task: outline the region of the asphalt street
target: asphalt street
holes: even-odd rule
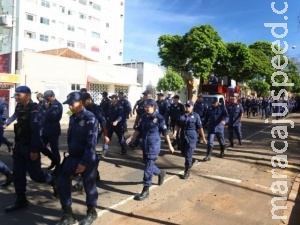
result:
[[[214,148],[212,161],[206,162],[200,162],[206,152],[206,145],[198,144],[195,154],[196,161],[188,180],[181,179],[184,167],[184,160],[178,151],[169,155],[166,144],[162,140],[162,149],[156,165],[167,172],[165,183],[161,186],[157,186],[157,177],[153,177],[153,185],[151,189],[149,198],[141,202],[133,200],[133,196],[142,190],[143,167],[141,149],[128,150],[127,155],[123,156],[119,155],[120,149],[118,145],[116,136],[114,136],[108,152],[105,159],[100,162],[101,181],[97,184],[99,193],[98,208],[98,220],[93,224],[115,224],[122,225],[132,224],[137,225],[160,224],[241,225],[273,225],[282,223],[294,225],[299,225],[300,218],[299,203],[290,204],[287,220],[272,219],[272,208],[271,201],[273,197],[289,196],[296,176],[299,172],[300,160],[299,141],[300,125],[300,118],[297,112],[287,118],[295,123],[294,129],[287,122],[280,125],[288,127],[288,147],[286,152],[278,155],[287,155],[288,167],[281,169],[272,167],[271,158],[277,154],[271,149],[271,141],[276,141],[275,147],[281,149],[284,145],[283,140],[272,137],[271,131],[274,126],[271,118],[268,123],[258,117],[254,118],[244,118],[243,125],[243,145],[239,146],[236,141],[236,147],[227,149],[226,156],[222,159],[217,157],[220,151],[218,145]],[[14,192],[13,185],[0,189],[0,225],[29,225],[56,224],[61,218],[61,207],[58,199],[52,198],[52,188],[46,185],[35,183],[28,178],[27,195],[30,202],[28,209],[8,214],[4,213],[4,208],[14,202]],[[86,209],[84,192],[73,191],[73,210],[78,221],[83,219]],[[278,188],[271,189],[272,183],[278,181],[287,181],[288,193],[280,194]],[[1,146],[0,159],[12,168],[12,157],[7,153],[6,146]],[[61,153],[67,150],[66,139],[66,125],[63,125],[63,133],[60,139],[60,145]],[[13,133],[10,127],[4,135],[13,141]],[[272,178],[272,168],[276,174],[284,175],[288,178]],[[43,156],[42,161],[44,169],[50,164],[49,160]],[[286,214],[285,210],[277,210],[275,214],[280,215]],[[277,201],[277,205],[286,205],[287,201]],[[129,128],[133,125],[133,117],[129,121]],[[127,137],[134,131],[129,129]],[[0,176],[0,181],[4,180],[4,176]]]

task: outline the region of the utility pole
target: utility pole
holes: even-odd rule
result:
[[[16,65],[15,67],[16,59],[16,46],[15,42],[16,38],[16,0],[13,0],[12,11],[13,15],[12,16],[12,27],[11,46],[11,53],[10,72],[11,74],[15,74],[17,72],[15,71]]]

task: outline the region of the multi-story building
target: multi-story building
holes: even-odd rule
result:
[[[16,35],[15,39],[16,45],[16,51],[29,51],[36,52],[67,47],[93,60],[111,64],[122,63],[123,55],[124,21],[124,0],[15,0],[16,14]],[[10,53],[11,49],[11,29],[3,28],[0,27],[0,34],[2,34],[0,45],[0,54]],[[0,0],[0,14],[7,13],[13,15],[13,0],[9,1]]]

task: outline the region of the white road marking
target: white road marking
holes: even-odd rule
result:
[[[254,136],[262,131],[263,131],[273,126],[273,124],[269,125],[269,126],[262,129],[251,135],[246,138],[242,139],[245,140],[246,140]]]
[[[220,180],[224,180],[237,183],[242,183],[242,180],[230,178],[221,176],[213,175],[209,175],[201,174],[202,173],[198,174],[204,177],[214,178]]]
[[[272,189],[269,187],[257,184],[255,184],[255,186],[263,189],[270,190]]]

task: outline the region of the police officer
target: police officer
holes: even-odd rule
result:
[[[124,93],[122,92],[118,92],[118,100],[119,98],[118,102],[123,108],[123,116],[122,121],[124,132],[126,132],[128,131],[127,126],[127,119],[129,119],[129,116],[132,117],[132,110],[131,103],[125,98],[124,97]]]
[[[265,118],[263,117],[268,118],[269,116],[269,108],[270,104],[268,98],[267,98],[264,96],[261,103],[261,119]]]
[[[3,127],[6,122],[7,113],[7,103],[2,99],[0,99],[0,147],[2,143],[6,145],[7,147],[9,152],[11,151],[13,144],[14,143],[9,142],[4,136],[4,127]]]
[[[239,104],[236,96],[232,96],[234,97],[231,97],[231,105],[229,105],[228,110],[229,117],[228,124],[228,138],[230,142],[230,147],[234,147],[234,141],[233,143],[234,138],[234,134],[232,133],[235,133],[238,139],[240,145],[242,145],[242,137],[241,124],[244,110],[241,104]]]
[[[139,123],[135,129],[135,131],[132,136],[130,136],[126,141],[127,145],[140,134],[142,134],[142,140],[143,158],[145,166],[144,169],[144,176],[143,180],[144,186],[142,192],[134,197],[135,200],[143,200],[149,196],[149,189],[152,183],[152,175],[158,175],[158,186],[163,184],[166,173],[158,168],[154,163],[158,157],[160,150],[161,146],[161,142],[160,133],[163,133],[168,144],[170,152],[173,154],[174,150],[171,144],[164,118],[156,110],[155,112],[156,103],[154,99],[147,99],[144,104],[145,112],[142,116]]]
[[[15,146],[13,152],[13,180],[15,189],[16,199],[15,203],[4,210],[7,212],[12,212],[22,208],[28,207],[28,203],[25,195],[26,189],[26,171],[32,180],[41,183],[48,183],[53,187],[55,197],[56,195],[56,188],[54,180],[50,173],[41,169],[41,162],[40,151],[43,145],[40,135],[40,125],[38,119],[38,105],[31,102],[31,91],[29,87],[25,86],[18,86],[16,90],[15,98],[17,102],[21,104],[20,108],[16,109],[17,113],[17,122],[14,127],[15,137]]]
[[[208,107],[207,103],[203,101],[203,97],[202,94],[199,94],[197,99],[195,103],[193,108],[195,113],[196,112],[199,115],[202,123],[204,122],[205,116],[207,112],[208,108]]]
[[[43,107],[44,105],[44,98],[42,97],[44,97],[42,93],[38,93],[36,96],[36,98],[38,102],[39,107]]]
[[[62,117],[62,111],[63,113],[62,105],[56,98],[54,93],[52,90],[48,90],[44,92],[44,100],[45,100],[44,104],[45,112],[43,116],[42,133],[42,138],[45,148],[44,147],[43,152],[47,156],[51,155],[50,156],[52,160],[51,164],[48,168],[49,170],[60,164],[61,156],[60,158],[59,147],[59,137],[61,134],[61,130],[60,121]],[[51,150],[51,151],[47,148],[46,147],[48,143],[49,143]]]
[[[109,110],[110,104],[111,103],[109,98],[108,97],[108,93],[105,91],[101,93],[102,95],[102,99],[100,103],[100,105],[101,111],[102,111],[105,118],[106,120],[109,114]]]
[[[139,104],[143,101],[143,95],[141,95],[139,100],[137,100],[133,108],[133,115],[137,114],[135,113],[137,109]]]
[[[210,75],[208,82],[208,84],[218,84],[218,79],[215,75],[214,72],[210,72],[209,76]]]
[[[60,201],[63,212],[62,220],[58,224],[62,225],[69,224],[74,224],[76,220],[72,210],[71,186],[72,178],[80,173],[83,179],[84,188],[86,193],[87,215],[81,224],[88,225],[92,224],[97,217],[97,213],[95,207],[97,206],[98,194],[96,186],[96,171],[98,163],[95,149],[96,149],[98,130],[98,121],[94,114],[84,108],[82,97],[82,93],[78,92],[72,92],[67,96],[67,100],[62,104],[68,104],[72,114],[69,121],[68,136],[67,135],[68,143],[68,151],[69,155],[65,157],[62,166],[57,182],[57,186],[60,197]]]
[[[135,129],[138,124],[139,121],[141,117],[145,112],[144,105],[146,100],[148,99],[152,99],[152,94],[154,93],[150,90],[146,90],[142,93],[143,97],[139,104],[136,111],[137,111],[137,115],[135,120],[133,128]],[[136,137],[132,144],[129,144],[129,147],[133,149],[134,149],[138,146],[140,142],[141,134]]]
[[[111,140],[113,133],[116,133],[119,142],[121,147],[121,151],[120,153],[121,155],[126,154],[127,150],[126,151],[125,143],[124,130],[122,122],[123,114],[123,108],[118,102],[118,96],[115,94],[112,95],[108,97],[111,99],[111,103],[109,109],[109,115],[107,118],[107,135],[110,140]]]
[[[180,147],[181,153],[185,158],[185,170],[184,172],[183,179],[188,179],[188,178],[190,174],[190,170],[192,167],[194,159],[193,158],[194,149],[196,148],[196,144],[198,139],[198,133],[203,139],[203,143],[207,143],[202,126],[202,123],[200,117],[197,113],[193,112],[194,102],[192,101],[187,101],[185,105],[185,107],[186,113],[179,118],[175,127],[175,131],[172,137],[176,139],[177,133],[180,129],[180,143],[181,143]]]
[[[213,97],[212,102],[212,106],[209,107],[208,112],[205,119],[204,124],[208,123],[208,131],[207,156],[202,160],[205,162],[211,160],[211,156],[213,147],[214,137],[216,136],[220,145],[220,148],[221,152],[220,157],[223,158],[224,156],[225,147],[224,132],[224,127],[227,122],[228,122],[229,116],[228,118],[228,113],[224,105],[219,104],[218,99],[217,97]]]
[[[157,99],[156,103],[158,108],[159,114],[161,114],[165,119],[166,120],[168,113],[168,103],[162,98],[164,97],[163,93],[157,93]]]
[[[185,113],[185,109],[182,103],[179,103],[179,96],[177,95],[175,95],[173,99],[173,103],[171,105],[168,112],[168,117],[170,117],[171,124],[171,128],[174,133],[175,126],[177,122],[181,115],[182,115]],[[177,136],[173,144],[174,145],[178,144],[177,145],[177,148],[179,151],[180,147],[180,142],[179,133],[177,133]]]
[[[0,160],[0,173],[1,173],[6,176],[6,178],[5,182],[0,185],[3,187],[5,187],[10,185],[13,181],[13,175],[11,170]]]

